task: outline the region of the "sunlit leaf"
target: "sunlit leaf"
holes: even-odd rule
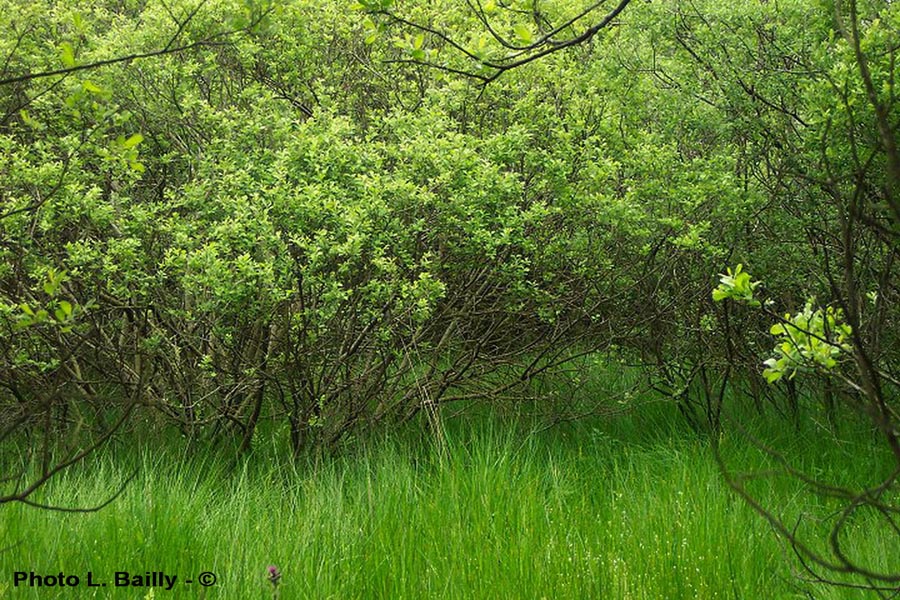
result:
[[[63,42],[60,46],[60,52],[61,58],[63,65],[67,68],[71,68],[76,65],[73,46],[68,42]]]

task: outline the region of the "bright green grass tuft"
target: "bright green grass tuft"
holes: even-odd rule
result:
[[[264,575],[267,564],[277,565],[283,574],[280,597],[352,599],[490,598],[802,598],[808,590],[818,598],[859,597],[852,592],[802,585],[794,576],[791,552],[776,539],[768,525],[726,487],[705,441],[677,426],[675,411],[651,408],[641,414],[595,423],[560,426],[532,434],[494,420],[448,425],[446,450],[397,438],[370,444],[352,456],[294,467],[261,451],[233,471],[202,453],[189,459],[158,451],[139,456],[139,475],[114,503],[97,514],[58,514],[18,505],[0,506],[0,547],[19,544],[0,555],[0,598],[145,598],[149,589],[111,588],[114,571],[162,571],[180,576],[174,592],[153,589],[153,598],[272,598],[272,590]],[[38,500],[63,505],[85,505],[101,500],[129,474],[129,460],[109,454],[52,482]],[[822,435],[798,434],[789,429],[783,437],[800,463],[837,473],[854,471],[856,458],[869,442],[863,434],[836,451]],[[89,571],[111,585],[96,589],[12,588],[12,571],[85,575]],[[787,514],[816,509],[792,481],[776,480],[761,487],[763,500]],[[869,558],[897,556],[897,550],[862,518],[857,527],[866,534],[850,548]],[[762,466],[763,459],[735,438],[722,441],[730,461],[738,467]],[[216,572],[219,584],[204,591],[195,581],[201,571]]]

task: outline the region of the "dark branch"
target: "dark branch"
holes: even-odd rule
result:
[[[227,43],[226,39],[237,34],[247,32],[260,23],[272,10],[265,11],[244,28],[221,32],[201,40],[177,46],[173,46],[176,40],[180,37],[188,23],[196,14],[203,3],[200,3],[178,27],[174,35],[170,38],[165,47],[152,51],[127,55],[64,68],[25,74],[0,80],[0,85],[6,85],[61,75],[67,75],[78,72],[121,63],[183,52],[196,48],[208,46],[221,46]]]
[[[620,0],[618,4],[599,21],[574,37],[559,41],[555,37],[601,7],[604,2],[597,2],[562,24],[554,28],[532,44],[523,46],[515,45],[506,40],[493,29],[480,6],[473,6],[471,0],[467,0],[467,4],[475,13],[479,21],[491,34],[494,39],[504,47],[515,52],[505,57],[485,61],[448,35],[431,26],[411,21],[389,11],[379,11],[373,14],[384,16],[394,23],[430,34],[447,44],[464,56],[475,61],[493,73],[487,74],[440,65],[433,62],[413,59],[402,59],[387,61],[391,63],[412,64],[427,67],[479,80],[485,85],[497,79],[504,73],[568,48],[586,43],[614,21],[625,9],[632,0]]]

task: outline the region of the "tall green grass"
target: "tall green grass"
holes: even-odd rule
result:
[[[272,586],[264,579],[267,564],[277,565],[283,574],[280,598],[548,598],[821,598],[859,597],[856,592],[803,583],[795,577],[796,561],[771,528],[726,486],[705,440],[680,424],[672,408],[650,406],[631,415],[560,425],[542,430],[488,417],[446,423],[443,444],[431,444],[411,436],[395,436],[362,444],[358,450],[336,458],[293,464],[280,459],[278,448],[262,448],[234,470],[211,453],[148,449],[138,454],[108,452],[52,481],[37,500],[78,507],[101,501],[137,466],[139,473],[119,499],[96,514],[60,514],[15,504],[0,507],[0,547],[17,544],[0,555],[0,598],[145,598],[148,588],[12,588],[12,572],[86,574],[111,582],[115,571],[162,571],[180,576],[174,591],[153,590],[153,597],[272,598]],[[855,432],[838,444],[813,428],[799,432],[781,423],[778,443],[804,468],[852,481],[889,467],[864,432]],[[784,515],[825,515],[830,507],[813,500],[791,479],[773,479],[753,487],[765,503]],[[883,567],[897,566],[898,547],[863,515],[854,526],[850,550]],[[738,436],[724,436],[722,446],[730,465],[742,469],[765,467],[768,460]],[[195,580],[202,570],[216,573],[218,584],[203,590]],[[754,423],[755,431],[771,431],[771,422]]]

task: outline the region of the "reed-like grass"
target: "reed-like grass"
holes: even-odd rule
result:
[[[0,547],[17,544],[0,555],[0,598],[272,598],[273,588],[266,579],[267,564],[281,569],[280,598],[389,599],[725,598],[858,597],[856,592],[803,583],[795,577],[796,560],[763,520],[727,487],[704,438],[679,425],[676,411],[652,406],[629,416],[557,426],[539,432],[494,418],[447,423],[442,446],[400,436],[369,443],[338,458],[293,464],[278,458],[278,451],[264,447],[235,469],[201,451],[185,457],[170,449],[144,449],[140,454],[107,452],[55,479],[36,500],[79,507],[103,500],[138,465],[138,475],[115,502],[96,514],[61,514],[19,505],[0,506]],[[799,432],[781,422],[780,447],[789,449],[797,464],[825,475],[845,476],[851,482],[886,468],[864,433],[847,434],[841,444],[811,428]],[[826,515],[829,506],[811,500],[792,479],[767,480],[754,488],[764,503],[783,515]],[[852,551],[883,567],[897,563],[898,547],[863,515],[853,527],[860,535],[847,542]],[[73,574],[109,583],[104,588],[13,587],[13,571]],[[115,571],[162,571],[180,578],[173,590],[111,586]],[[721,444],[732,467],[747,469],[765,466],[766,459],[739,436],[726,434]],[[217,574],[218,584],[202,589],[196,577],[205,570]]]

